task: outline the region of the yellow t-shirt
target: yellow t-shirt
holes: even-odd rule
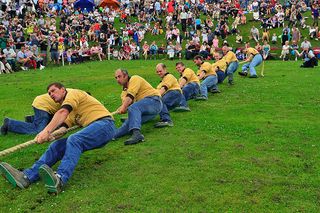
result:
[[[55,103],[51,97],[47,94],[42,94],[44,95],[40,95],[35,98],[32,104],[33,107],[38,109],[41,110],[45,111],[52,115],[60,109],[61,105],[59,103]]]
[[[234,52],[230,51],[228,51],[226,55],[222,57],[224,58],[228,65],[229,64],[232,62],[238,61],[236,56]]]
[[[208,62],[203,62],[199,68],[198,72],[197,73],[198,77],[200,75],[203,70],[205,73],[204,79],[205,78],[208,76],[212,75],[216,75],[216,71],[213,69],[212,65]]]
[[[72,107],[72,111],[70,113],[68,117],[65,121],[66,124],[70,127],[76,124],[84,127],[97,120],[104,117],[108,116],[112,116],[110,112],[96,99],[95,98],[84,91],[76,89],[68,89],[67,92],[66,96],[61,106],[65,105],[69,105]]]
[[[59,43],[58,45],[58,49],[59,51],[63,51],[64,49],[64,44],[63,43]]]
[[[223,71],[224,73],[227,67],[227,63],[225,59],[223,58],[217,61],[213,64],[212,65],[213,69],[218,71],[219,70]]]
[[[257,54],[259,54],[259,52],[254,48],[251,47],[247,48],[247,55],[253,54],[251,55],[255,56]]]
[[[199,84],[200,82],[197,76],[192,69],[188,68],[184,68],[186,69],[183,71],[179,80],[179,82],[183,79],[187,80],[186,81],[186,85],[187,84],[191,82],[195,82]]]
[[[124,98],[128,95],[129,95],[134,98],[134,101],[138,101],[146,97],[151,96],[160,96],[160,92],[156,89],[151,86],[146,80],[141,77],[137,75],[135,75],[129,78],[128,87],[123,90],[121,94],[121,99],[124,100]]]
[[[162,87],[166,87],[167,89],[165,93],[164,94],[169,91],[172,90],[179,90],[182,94],[182,91],[179,84],[177,80],[172,74],[168,73],[166,73],[159,85],[158,84],[157,88],[159,91]]]

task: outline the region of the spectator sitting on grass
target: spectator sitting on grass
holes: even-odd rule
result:
[[[16,59],[16,61],[22,65],[21,68],[23,70],[27,70],[29,65],[30,59],[31,58],[26,57],[25,52],[25,46],[22,46],[20,51],[18,51]]]
[[[4,55],[6,56],[6,60],[10,65],[12,69],[12,70],[16,70],[16,62],[15,57],[16,59],[16,53],[12,47],[9,47],[11,46],[7,44],[6,48],[3,51]]]
[[[238,43],[238,44],[243,42],[243,36],[238,33],[236,35],[236,43]]]
[[[139,59],[139,55],[140,57],[139,53],[140,49],[139,46],[137,46],[135,42],[131,42],[130,46],[131,50],[130,57],[131,55],[131,59]]]
[[[312,26],[307,27],[309,28],[309,33],[310,39],[312,39],[316,38],[317,32],[316,33],[316,28]]]
[[[4,54],[2,54],[2,50],[0,47],[0,74],[3,73],[8,73],[13,72],[13,71],[10,65],[6,60],[6,55]]]
[[[314,66],[318,66],[318,61],[316,57],[311,48],[305,48],[302,53],[302,54],[304,58],[304,63],[299,67],[309,68],[313,68]]]
[[[279,58],[281,58],[284,60],[282,61],[288,60],[289,52],[290,48],[289,41],[286,41],[282,48],[281,54]]]
[[[158,46],[157,46],[155,41],[154,40],[150,46],[150,49],[149,49],[151,57],[152,58],[153,56],[155,60],[156,58],[156,57],[158,50]]]
[[[149,46],[147,42],[148,41],[145,41],[143,46],[142,49],[142,55],[143,55],[145,60],[147,60],[149,48]]]
[[[180,61],[182,57],[182,48],[180,42],[176,42],[175,49],[175,53],[178,57]]]
[[[175,48],[171,41],[170,40],[167,46],[166,51],[168,55],[168,59],[173,60],[174,58],[175,52]]]
[[[270,51],[271,48],[267,41],[264,41],[264,45],[262,47],[262,55],[264,60],[266,60],[268,58]]]
[[[32,52],[36,62],[38,68],[39,66],[40,70],[44,69],[45,67],[43,63],[44,60],[42,56],[40,55],[38,47],[35,45],[33,45],[31,49],[31,53]]]
[[[302,42],[300,46],[301,48],[301,49],[305,50],[311,48],[311,44],[308,40],[307,37],[305,37],[303,42]]]
[[[259,30],[254,26],[253,25],[250,31],[250,32],[252,39],[256,40],[254,41],[257,42],[259,41]]]
[[[291,55],[295,57],[295,61],[297,61],[297,57],[301,56],[300,55],[298,50],[299,48],[299,44],[298,46],[297,41],[293,40],[292,43],[290,50],[291,49],[290,53],[291,51]]]
[[[96,56],[98,56],[99,60],[102,61],[102,57],[104,56],[102,50],[102,48],[96,44],[92,44],[94,45],[90,48],[90,53],[91,57]]]
[[[210,48],[206,42],[205,42],[200,46],[199,55],[200,55],[206,60],[208,58],[209,54],[208,49]]]
[[[123,48],[124,54],[124,58],[125,60],[129,60],[130,58],[131,52],[131,48],[129,44],[127,43],[129,42],[126,42],[123,47],[122,50]]]

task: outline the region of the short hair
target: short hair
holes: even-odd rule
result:
[[[127,70],[122,68],[118,68],[120,69],[117,69],[117,71],[121,71],[121,73],[127,76],[129,76],[129,74]]]
[[[183,62],[178,62],[177,61],[176,66],[178,65],[185,66]]]
[[[58,82],[52,82],[54,83],[50,83],[47,87],[47,91],[48,91],[50,87],[54,86],[60,89],[62,88],[66,88],[65,87],[62,83]]]
[[[196,55],[194,58],[194,60],[199,60],[197,59],[203,60],[203,57],[200,55]]]
[[[162,69],[166,69],[167,67],[164,63],[161,63],[157,64],[157,66],[161,66]]]

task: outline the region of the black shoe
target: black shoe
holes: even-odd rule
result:
[[[63,186],[61,179],[48,165],[44,164],[39,168],[39,174],[41,178],[41,180],[45,183],[45,187],[46,187],[49,193],[60,194],[58,193],[62,192]]]
[[[19,188],[23,189],[27,188],[30,184],[30,182],[29,180],[24,173],[16,169],[9,164],[4,162],[0,163],[0,171],[3,177],[9,181],[13,186],[14,187],[18,186]]]
[[[258,76],[256,75],[250,75],[249,78],[258,78]]]
[[[133,134],[129,139],[124,142],[124,145],[133,145],[144,141],[144,136],[140,133],[136,134]]]
[[[206,101],[208,98],[206,96],[200,95],[202,96],[198,96],[194,99],[197,101]]]
[[[234,85],[234,84],[233,80],[228,80],[228,85],[231,85],[229,86],[233,85]]]
[[[175,112],[190,112],[191,111],[189,107],[181,106],[177,107],[176,107],[172,110]]]
[[[8,132],[8,125],[9,119],[7,118],[5,118],[2,126],[1,127],[0,132],[1,130],[1,135],[6,135]]]
[[[34,120],[34,116],[32,115],[28,115],[26,116],[25,117],[25,122],[32,123]]]
[[[173,122],[171,121],[161,121],[157,122],[154,126],[156,128],[168,127],[172,127],[173,126]]]
[[[209,92],[214,94],[216,93],[220,93],[222,92],[218,89],[210,89]]]
[[[241,76],[245,76],[246,77],[248,75],[247,72],[239,72],[237,73]]]

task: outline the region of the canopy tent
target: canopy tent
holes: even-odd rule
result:
[[[76,9],[80,8],[83,11],[85,7],[88,12],[93,10],[95,5],[93,0],[78,0],[74,2],[74,8]]]
[[[108,7],[116,10],[117,9],[120,7],[120,2],[116,0],[101,0],[100,5],[98,6],[105,8],[103,7]]]

